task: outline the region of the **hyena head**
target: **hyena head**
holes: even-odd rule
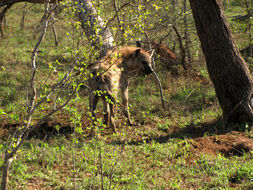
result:
[[[150,54],[145,51],[141,48],[135,47],[131,47],[130,51],[128,51],[128,55],[129,54],[123,61],[126,65],[129,70],[141,71],[145,74],[147,75],[153,72],[152,64],[152,60]]]

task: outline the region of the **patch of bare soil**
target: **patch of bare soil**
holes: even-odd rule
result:
[[[202,152],[208,154],[212,154],[216,155],[217,153],[221,153],[225,156],[228,157],[238,155],[236,156],[241,156],[245,153],[249,152],[253,150],[253,139],[252,139],[248,137],[243,133],[234,131],[228,134],[224,134],[212,136],[199,137],[195,139],[194,140],[192,144],[193,146],[193,151],[196,152]]]
[[[234,156],[241,156],[245,153],[253,151],[253,138],[248,137],[245,133],[231,130],[227,130],[221,129],[214,123],[209,123],[207,124],[202,124],[202,126],[189,126],[182,129],[175,126],[171,128],[166,132],[161,134],[158,136],[145,138],[145,141],[148,142],[154,140],[160,143],[166,143],[169,139],[174,138],[187,138],[192,139],[192,151],[196,153],[196,154],[201,153],[217,155],[219,153],[220,153],[227,157]],[[44,123],[29,136],[41,139],[47,139],[59,135],[64,135],[68,137],[72,134],[73,130],[70,126],[70,122],[66,115],[61,114],[51,119]],[[13,133],[19,124],[17,123],[10,123],[6,120],[5,122],[0,123],[0,139],[7,139],[10,133]],[[138,135],[134,136],[131,135],[131,139],[127,142],[131,144],[136,144],[143,143],[143,136]],[[139,126],[133,126],[132,130],[137,127],[143,129],[151,127],[152,128],[156,128],[155,124],[146,125]],[[104,135],[112,133],[110,128],[104,130]],[[89,120],[83,121],[83,126],[89,126]],[[84,128],[85,134],[89,134],[89,130]],[[112,143],[109,139],[108,143]],[[122,142],[115,142],[118,143],[124,143]],[[213,134],[211,135],[205,135],[207,134]],[[121,130],[119,127],[119,132]]]
[[[7,139],[9,136],[11,132],[12,134],[18,125],[17,123],[0,123],[0,139],[3,140]]]

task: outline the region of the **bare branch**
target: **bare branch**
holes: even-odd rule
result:
[[[36,125],[30,127],[33,111],[34,113],[34,108],[35,100],[37,95],[36,94],[35,82],[37,69],[36,61],[36,57],[38,52],[39,47],[45,35],[47,30],[48,24],[50,21],[50,16],[53,11],[54,11],[55,7],[53,7],[50,11],[48,8],[48,4],[49,3],[45,4],[45,11],[44,15],[46,19],[45,19],[42,32],[38,40],[32,53],[31,62],[32,72],[30,81],[29,92],[28,94],[29,98],[26,120],[25,124],[16,130],[15,135],[17,135],[16,139],[11,139],[11,142],[6,150],[5,155],[3,169],[3,173],[2,177],[1,188],[2,190],[6,190],[7,189],[8,179],[8,171],[11,164],[14,156],[19,148],[21,147],[28,136],[32,130]],[[41,121],[41,119],[38,123],[37,121],[37,127],[38,125]],[[49,117],[48,114],[46,118]]]
[[[9,10],[14,3],[9,3],[11,4],[7,4],[6,8],[5,6],[4,9],[1,11],[0,16],[0,27],[1,37],[4,37],[4,35],[2,27],[3,20],[7,11],[8,11],[8,8]]]

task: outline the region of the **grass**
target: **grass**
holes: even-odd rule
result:
[[[195,155],[191,150],[191,140],[171,139],[164,143],[158,143],[154,141],[147,143],[141,143],[137,145],[117,145],[101,141],[81,142],[74,144],[62,137],[58,137],[48,142],[40,141],[37,139],[32,139],[24,145],[21,152],[26,152],[18,155],[14,163],[10,172],[10,189],[25,189],[29,187],[38,187],[44,189],[69,189],[73,188],[73,180],[75,179],[77,189],[97,189],[101,187],[101,171],[103,174],[103,185],[105,189],[199,189],[209,189],[214,188],[221,189],[225,188],[234,189],[246,187],[252,183],[253,167],[252,154],[247,154],[242,157],[227,158],[220,154],[216,156],[201,154]],[[75,169],[73,169],[73,160],[75,160]],[[75,172],[75,178],[72,177]]]
[[[132,126],[125,126],[120,104],[118,108],[117,121],[118,134],[111,134],[109,128],[101,129],[101,133],[95,138],[87,138],[89,122],[88,117],[88,96],[82,96],[78,102],[72,102],[70,108],[77,110],[78,115],[74,115],[77,119],[80,115],[82,133],[70,120],[74,118],[72,112],[65,109],[53,116],[41,127],[41,131],[36,131],[19,151],[11,167],[10,174],[9,189],[74,189],[103,189],[132,189],[244,189],[253,187],[253,153],[247,144],[252,145],[252,132],[249,125],[239,126],[240,132],[234,133],[232,125],[228,130],[223,129],[222,113],[207,71],[202,63],[193,63],[195,68],[202,77],[196,77],[189,74],[185,75],[179,65],[176,69],[180,74],[176,77],[170,71],[166,71],[157,61],[157,71],[162,83],[166,105],[166,110],[162,109],[157,83],[151,75],[147,77],[135,76],[130,80],[129,98],[131,116],[138,125]],[[20,31],[19,24],[22,12],[23,2],[17,5],[7,13],[8,28],[5,28],[6,38],[1,40],[0,47],[0,92],[0,110],[6,113],[0,120],[0,135],[5,138],[0,139],[0,155],[5,153],[7,134],[15,128],[16,123],[20,123],[25,112],[27,84],[29,80],[31,51],[37,41],[32,37],[38,22],[43,14],[40,5],[34,5],[29,9],[24,30]],[[73,63],[72,55],[65,47],[74,47],[71,37],[73,35],[71,25],[67,24],[68,16],[65,12],[65,17],[60,15],[56,25],[60,41],[59,47],[54,46],[53,36],[50,27],[37,59],[39,64],[38,85],[47,79],[49,71],[54,67],[59,72],[48,79],[48,85],[42,89],[43,94],[56,81],[63,76],[63,72]],[[35,120],[46,112],[46,108],[38,111],[35,116]],[[102,105],[100,102],[98,115],[101,116]],[[230,13],[233,15],[239,12],[237,8]],[[0,166],[4,163],[0,156]],[[66,37],[66,30],[71,34]],[[239,155],[234,151],[240,151]],[[237,145],[242,147],[237,149]]]

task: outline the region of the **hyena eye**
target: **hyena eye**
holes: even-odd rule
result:
[[[143,66],[144,65],[148,65],[148,62],[146,61],[142,61]]]

